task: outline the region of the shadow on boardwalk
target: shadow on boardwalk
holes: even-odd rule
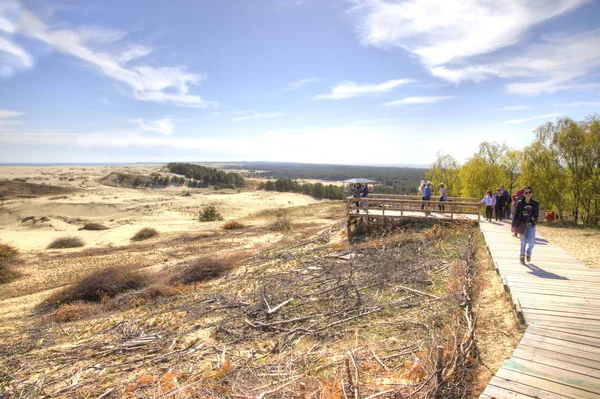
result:
[[[569,280],[568,278],[551,272],[549,272],[532,263],[526,265],[527,268],[531,270],[530,274],[532,274],[537,277],[545,279],[562,280]]]

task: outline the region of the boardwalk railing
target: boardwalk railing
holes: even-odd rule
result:
[[[455,215],[465,214],[478,215],[478,221],[481,217],[479,199],[473,198],[449,197],[447,201],[440,201],[436,200],[424,201],[419,196],[376,194],[373,194],[366,198],[347,197],[346,202],[346,209],[349,221],[357,219],[364,219],[368,225],[370,220],[391,220],[405,216],[405,212],[417,212],[426,215],[432,213],[449,215],[452,220]]]

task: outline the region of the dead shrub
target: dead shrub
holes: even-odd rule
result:
[[[0,244],[0,261],[11,260],[16,258],[18,254],[18,250],[12,246],[7,244]]]
[[[47,299],[44,304],[51,307],[80,301],[87,302],[100,302],[124,292],[143,288],[149,284],[149,278],[140,272],[127,270],[122,270],[116,267],[112,267],[94,272],[83,278],[72,286],[66,288]]]
[[[105,230],[109,229],[109,228],[99,223],[87,223],[79,230],[87,230],[96,231]]]
[[[277,218],[274,222],[269,225],[269,229],[273,231],[286,232],[288,232],[292,230],[293,226],[291,222],[287,217],[288,216],[284,215],[282,216]]]
[[[125,293],[118,296],[105,304],[105,308],[108,310],[127,309],[138,307],[146,304],[161,298],[166,298],[180,295],[185,292],[177,287],[171,286],[165,284],[157,283],[149,286],[140,290]]]
[[[92,314],[93,310],[91,306],[80,302],[77,302],[72,304],[64,304],[59,307],[54,316],[55,321],[60,322],[69,322],[73,321],[80,320]]]
[[[156,236],[159,234],[157,230],[153,228],[143,228],[134,235],[131,239],[133,241],[140,241],[148,239]]]
[[[80,247],[84,246],[85,242],[80,238],[71,236],[63,237],[58,238],[53,241],[48,245],[47,249],[62,249]]]
[[[223,229],[225,230],[229,230],[244,229],[246,226],[243,224],[234,220],[230,220],[223,225]]]
[[[232,268],[231,263],[223,260],[205,257],[180,265],[171,279],[171,282],[176,283],[191,284],[189,283],[208,281],[219,277]]]

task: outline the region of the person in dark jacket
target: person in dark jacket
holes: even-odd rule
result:
[[[520,237],[521,241],[520,258],[520,263],[525,265],[525,257],[528,263],[531,259],[532,250],[535,244],[536,225],[539,218],[539,202],[533,199],[532,200],[533,191],[530,186],[525,186],[523,189],[523,197],[516,202],[516,205],[512,225],[513,229],[516,229],[519,224],[526,224],[525,232]]]
[[[511,204],[511,197],[506,189],[504,185],[500,185],[500,188],[502,193],[504,204],[504,210],[502,219],[504,220],[508,220],[509,219]]]
[[[353,197],[357,199],[361,198],[362,192],[362,186],[359,182],[358,184],[356,184],[353,194]],[[357,211],[355,212],[359,213],[360,212],[359,207],[360,209],[360,201],[356,201],[355,204],[357,208]]]
[[[504,197],[500,188],[498,188],[494,196],[495,200],[495,221],[499,222],[503,219],[504,209]]]

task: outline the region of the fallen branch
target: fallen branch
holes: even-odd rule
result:
[[[436,299],[441,299],[438,296],[424,292],[407,287],[406,286],[398,285],[397,287],[407,291],[416,293],[422,295],[430,297]]]

